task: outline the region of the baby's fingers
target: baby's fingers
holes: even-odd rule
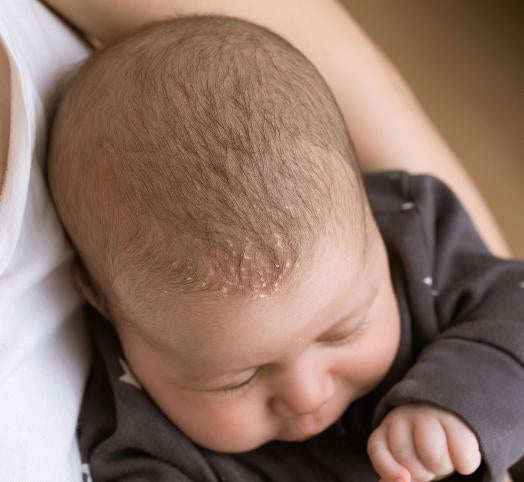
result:
[[[481,464],[481,457],[479,445],[476,437],[472,431],[458,418],[453,416],[443,418],[442,423],[447,436],[449,453],[456,471],[463,475],[468,475],[473,473]]]
[[[439,478],[446,476],[454,472],[453,464],[449,454],[448,448],[447,437],[444,428],[438,419],[434,417],[422,417],[416,420],[413,431],[416,450],[420,460],[426,468]]]
[[[387,434],[387,440],[392,454],[396,461],[409,471],[413,479],[419,482],[427,482],[435,479],[435,474],[428,468],[422,462],[415,446],[414,435],[414,424],[411,419],[403,416],[397,416],[391,418],[388,423],[389,427]],[[444,433],[442,433],[443,438],[445,439]]]
[[[375,470],[381,476],[381,481],[387,482],[391,481],[398,482],[411,482],[411,477],[408,470],[397,462],[392,455],[387,445],[387,429],[384,425],[380,425],[371,435],[368,441],[367,450],[371,462]]]

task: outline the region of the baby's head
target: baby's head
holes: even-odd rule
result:
[[[87,298],[114,323],[131,369],[161,409],[196,443],[217,451],[236,452],[252,449],[272,439],[299,440],[319,432],[335,421],[350,402],[370,391],[384,377],[395,355],[399,336],[399,323],[384,247],[368,206],[346,125],[330,90],[313,65],[284,39],[263,28],[237,19],[213,16],[192,16],[156,23],[91,57],[72,80],[56,111],[49,153],[49,179],[58,212],[83,262],[76,278]]]

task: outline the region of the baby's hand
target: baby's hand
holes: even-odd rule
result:
[[[420,404],[411,404],[394,408],[374,431],[369,438],[367,448],[368,454],[375,469],[381,477],[380,482],[424,482],[438,480],[456,471],[463,475],[472,474],[481,464],[481,456],[477,439],[473,432],[454,414],[430,405]]]

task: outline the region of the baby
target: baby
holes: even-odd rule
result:
[[[49,180],[56,207],[81,260],[74,277],[93,308],[88,319],[94,342],[94,365],[80,416],[79,439],[83,458],[94,480],[304,481],[325,480],[394,481],[464,480],[455,471],[473,480],[496,481],[524,454],[524,329],[524,263],[497,259],[488,253],[455,197],[437,179],[392,171],[360,177],[355,152],[337,104],[320,74],[298,50],[269,30],[234,18],[211,15],[184,17],[152,24],[93,56],[78,70],[56,110],[49,152]]]

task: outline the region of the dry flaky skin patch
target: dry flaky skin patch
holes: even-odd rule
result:
[[[243,251],[240,262],[240,284],[235,286],[234,281],[226,280],[226,284],[242,291],[247,289],[252,293],[251,298],[253,299],[270,297],[279,291],[282,281],[289,272],[291,265],[290,259],[283,261],[283,266],[279,263],[274,263],[274,267],[267,266],[267,260],[261,259],[257,259],[257,252],[252,248],[253,244],[248,244]],[[268,279],[267,274],[275,271],[275,267],[279,274],[276,279]],[[278,247],[282,248],[281,241],[279,235],[274,234]],[[228,293],[228,286],[224,286],[221,291],[224,296]],[[294,267],[299,268],[301,262],[297,261]]]
[[[241,243],[226,239],[222,248],[216,249],[216,256],[206,256],[207,273],[203,273],[199,270],[195,270],[193,265],[189,260],[186,266],[187,272],[195,272],[185,277],[186,286],[176,288],[174,292],[187,292],[189,286],[194,285],[191,291],[222,296],[248,295],[253,299],[262,299],[270,297],[279,292],[283,284],[288,282],[292,271],[301,267],[300,252],[292,256],[284,248],[281,235],[273,234],[273,245],[276,246],[277,259],[270,257],[256,246],[255,242],[247,241]],[[198,238],[193,238],[196,253],[207,247],[209,251],[209,245]]]
[[[107,278],[113,280],[110,288],[115,311],[125,318],[133,318],[136,313],[154,309],[157,302],[164,302],[166,298],[176,298],[179,303],[202,303],[219,301],[225,297],[242,300],[267,300],[276,295],[289,292],[299,283],[303,272],[313,258],[307,255],[311,250],[306,235],[300,235],[296,243],[280,233],[262,229],[267,234],[253,237],[240,237],[230,229],[202,223],[205,227],[197,234],[164,228],[149,223],[146,230],[147,238],[140,237],[139,249],[132,249],[124,253],[118,253],[113,256],[115,272]]]

